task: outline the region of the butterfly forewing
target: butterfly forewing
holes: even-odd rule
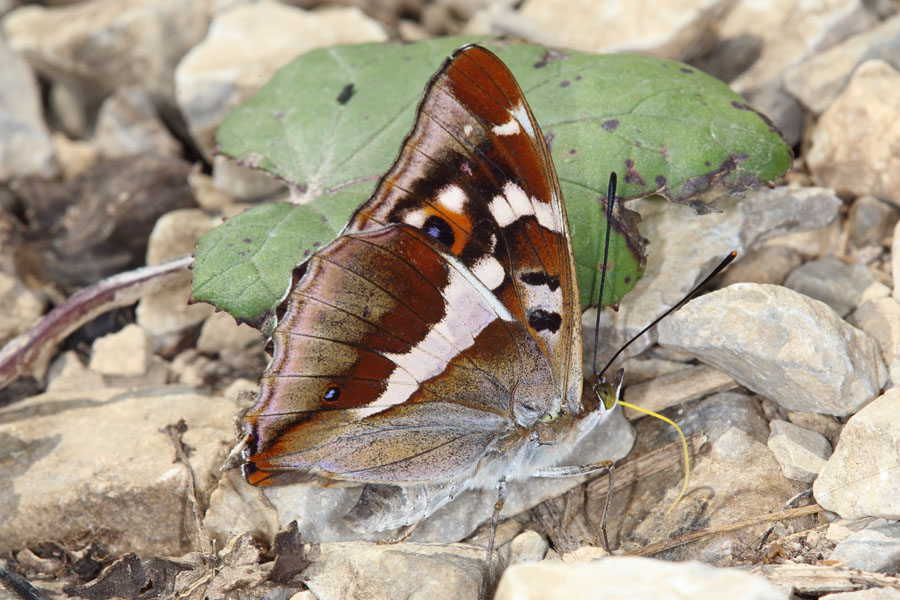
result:
[[[546,355],[556,379],[554,395],[574,410],[580,401],[581,380],[580,313],[568,225],[556,175],[545,140],[516,81],[502,61],[482,47],[470,46],[458,50],[428,84],[413,131],[407,138],[394,167],[383,177],[372,198],[356,212],[347,230],[357,231],[392,223],[406,223],[427,232],[461,260],[530,332]]]

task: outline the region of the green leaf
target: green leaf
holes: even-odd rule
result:
[[[354,209],[371,195],[379,177],[390,167],[412,122],[426,82],[453,50],[471,39],[443,38],[405,46],[374,44],[335,47],[306,53],[282,69],[259,93],[233,112],[219,129],[218,140],[222,153],[272,173],[290,184],[297,204],[258,207],[234,218],[204,237],[198,245],[193,298],[210,302],[242,319],[253,320],[279,303],[291,282],[291,269],[338,233]],[[595,304],[606,224],[602,212],[609,172],[619,172],[619,196],[628,199],[658,193],[703,210],[703,199],[725,191],[775,179],[790,166],[791,153],[776,131],[724,84],[681,63],[634,55],[600,55],[554,51],[532,45],[485,44],[504,60],[516,76],[550,145],[569,215],[582,307]],[[643,247],[634,216],[624,209],[613,226],[607,287],[602,304],[614,304],[636,283],[643,270]]]

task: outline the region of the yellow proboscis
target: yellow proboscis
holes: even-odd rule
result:
[[[683,449],[684,465],[684,477],[682,489],[676,498],[665,512],[667,517],[677,504],[684,496],[687,490],[689,484],[690,474],[689,453],[687,441],[680,427],[672,420],[658,413],[632,404],[619,399],[619,404],[626,407],[663,421],[672,426],[676,429],[681,439]]]

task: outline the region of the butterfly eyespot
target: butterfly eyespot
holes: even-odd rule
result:
[[[334,402],[340,398],[341,392],[340,388],[336,386],[332,385],[327,387],[321,395],[322,401],[327,402]]]
[[[439,217],[432,215],[426,219],[422,226],[423,231],[450,249],[454,245],[455,237],[452,228],[445,220]]]

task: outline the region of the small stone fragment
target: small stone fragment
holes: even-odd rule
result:
[[[845,519],[858,519],[871,516],[900,520],[900,471],[897,467],[898,453],[900,446],[900,388],[895,387],[873,401],[850,418],[844,427],[834,452],[817,478],[813,488],[816,501],[826,509],[837,513]]]
[[[599,561],[570,564],[554,562],[528,563],[511,566],[502,575],[494,600],[571,600],[577,598],[637,598],[652,600],[685,596],[686,590],[692,598],[728,598],[732,600],[788,600],[788,592],[780,590],[761,576],[751,575],[737,569],[718,568],[696,561],[674,562],[645,558],[612,556]],[[585,596],[584,590],[590,590],[589,596]]]
[[[872,196],[866,195],[856,199],[851,206],[848,215],[848,227],[850,240],[853,245],[860,248],[869,245],[880,245],[889,238],[893,229],[900,218],[900,211],[895,207]],[[900,16],[896,20],[900,25]]]
[[[810,483],[815,480],[819,472],[824,466],[832,451],[831,446],[826,438],[820,434],[781,420],[775,420],[770,423],[771,432],[767,444],[782,468],[783,474],[789,479]]]
[[[528,530],[514,537],[509,543],[509,564],[515,564],[523,562],[533,562],[542,560],[546,555],[549,545],[546,539],[535,531]]]
[[[871,286],[881,286],[866,265],[858,263],[849,264],[835,257],[830,256],[805,263],[793,271],[784,282],[784,286],[827,304],[841,316],[845,316],[857,307],[866,291]]]
[[[883,60],[870,60],[859,66],[844,91],[822,115],[812,133],[811,146],[806,159],[814,178],[819,184],[833,188],[840,195],[852,196],[871,195],[900,206],[900,155],[895,150],[900,142],[900,94],[895,93],[900,87],[900,72]]]
[[[854,569],[871,572],[879,572],[892,575],[900,571],[900,522],[895,520],[877,519],[861,530],[851,534],[837,545],[829,556],[829,560],[838,560],[848,567]]]
[[[89,368],[95,372],[107,375],[141,375],[146,372],[151,354],[149,339],[143,329],[135,324],[129,324],[119,331],[97,339],[92,346],[92,353]]]
[[[848,322],[872,336],[880,347],[884,361],[889,365],[900,355],[900,302],[891,297],[884,297],[865,302],[847,318]]]

